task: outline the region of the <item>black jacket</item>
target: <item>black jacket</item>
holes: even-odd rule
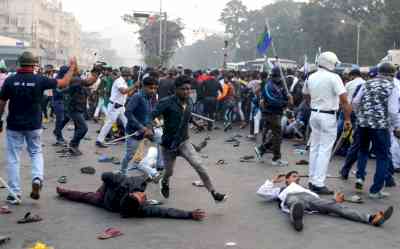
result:
[[[122,200],[128,196],[131,192],[145,192],[147,184],[145,178],[142,176],[138,176],[128,177],[121,174],[115,174],[111,172],[102,173],[103,186],[102,187],[104,192],[103,203],[104,208],[113,212],[119,212],[122,218],[137,217],[156,217],[163,218],[186,219],[192,219],[192,213],[190,212],[172,208],[168,208],[146,205],[134,206],[132,209],[124,211],[121,208]]]
[[[217,98],[219,91],[222,91],[222,88],[220,84],[215,79],[211,78],[212,79],[205,80],[202,85],[202,94],[204,98],[209,97]]]

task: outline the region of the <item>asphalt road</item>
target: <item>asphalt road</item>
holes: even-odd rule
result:
[[[253,154],[254,143],[245,140],[246,131],[234,130],[228,133],[217,131],[210,133],[193,134],[191,140],[198,144],[207,134],[212,138],[202,153],[208,156],[204,163],[218,191],[229,193],[230,199],[224,204],[215,204],[205,189],[192,186],[192,182],[200,179],[188,164],[180,158],[177,163],[174,176],[171,180],[171,196],[164,206],[191,210],[197,208],[205,209],[208,215],[207,219],[202,222],[149,218],[145,219],[122,219],[116,214],[91,206],[70,202],[57,198],[55,191],[58,177],[64,175],[68,177],[68,182],[64,187],[88,191],[94,191],[100,184],[101,172],[117,170],[119,166],[108,163],[98,163],[94,144],[96,125],[90,123],[89,136],[92,141],[84,140],[82,146],[84,155],[75,159],[58,158],[55,153],[57,149],[51,146],[54,141],[51,131],[51,126],[45,131],[43,136],[45,163],[45,184],[40,202],[29,199],[30,187],[30,161],[25,150],[23,154],[21,174],[23,181],[23,205],[11,207],[13,214],[0,215],[0,235],[10,235],[12,239],[4,248],[18,249],[27,247],[36,241],[42,241],[58,249],[114,249],[121,248],[150,249],[225,249],[227,241],[237,243],[231,248],[250,249],[290,249],[295,248],[324,249],[350,248],[354,249],[385,248],[400,248],[400,219],[399,210],[400,196],[398,187],[388,190],[393,195],[387,200],[369,200],[364,193],[365,204],[345,204],[366,212],[377,211],[389,205],[394,205],[395,213],[382,229],[337,218],[314,215],[305,216],[305,230],[299,234],[293,230],[286,215],[279,210],[276,203],[266,203],[255,194],[258,187],[275,174],[293,169],[306,173],[308,166],[296,166],[295,162],[303,157],[294,153],[293,141],[283,141],[283,157],[289,161],[291,166],[284,168],[277,168],[269,165],[270,156],[265,157],[266,163],[242,163],[238,161],[241,156]],[[338,179],[329,179],[328,185],[337,190],[341,190],[352,195],[354,179],[344,182]],[[105,241],[98,240],[97,235],[107,227],[118,227],[125,235]],[[43,222],[20,225],[15,222],[29,211],[39,214],[44,218]],[[6,179],[5,168],[5,134],[0,134],[0,176]],[[107,154],[121,158],[123,154],[123,144],[99,151]],[[230,144],[226,144],[224,140],[238,133],[243,135],[240,146],[235,148]],[[330,166],[330,174],[335,176],[344,159],[336,157]],[[148,188],[149,198],[161,199],[158,186],[151,184]],[[82,175],[79,168],[92,165],[97,171],[95,175]],[[3,205],[7,192],[0,188],[0,204]],[[228,163],[220,167],[215,165],[218,159],[223,159]],[[369,177],[374,171],[374,162],[371,161],[368,169]],[[66,131],[67,137],[71,135],[71,131]]]

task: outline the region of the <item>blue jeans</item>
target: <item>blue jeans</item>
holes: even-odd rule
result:
[[[53,133],[56,137],[57,141],[64,141],[63,135],[62,134],[62,130],[64,125],[63,123],[65,118],[65,114],[64,103],[61,99],[60,101],[56,100],[57,101],[53,101],[53,108],[55,112],[56,117],[56,121],[55,128],[53,132]]]
[[[367,163],[370,145],[371,141],[374,148],[375,146],[376,152],[376,170],[374,178],[373,184],[370,189],[370,193],[376,193],[382,190],[383,187],[388,174],[390,155],[390,134],[388,129],[375,129],[359,127],[360,137],[360,150],[358,160],[358,169],[361,173],[359,175],[361,179],[365,179],[365,170]]]
[[[15,131],[7,129],[6,135],[7,147],[6,145],[7,161],[7,166],[6,168],[8,176],[8,184],[12,191],[17,194],[21,194],[22,193],[20,185],[20,157],[21,151],[25,142],[26,142],[27,146],[27,150],[31,159],[32,167],[32,180],[38,178],[43,181],[43,173],[44,163],[42,151],[41,138],[42,129],[27,131]]]
[[[73,137],[70,142],[70,146],[75,148],[79,147],[80,142],[85,136],[88,130],[88,127],[85,120],[83,112],[70,112],[69,115],[69,117],[73,120],[75,128]]]
[[[340,174],[343,176],[348,177],[348,176],[353,165],[358,160],[365,162],[368,160],[368,156],[365,158],[361,158],[359,159],[360,143],[360,135],[359,128],[354,129],[353,138],[353,142],[351,146],[347,152],[346,159],[344,165],[341,170]],[[364,179],[366,174],[365,171],[365,167],[363,168],[358,168],[356,177],[359,179]]]
[[[120,170],[121,174],[127,175],[127,174],[129,163],[132,159],[138,148],[140,143],[143,140],[137,140],[131,137],[126,140],[125,147],[125,154],[123,159],[121,163],[121,168]],[[133,164],[134,167],[138,167],[136,168],[141,171],[146,173],[148,176],[153,177],[157,172],[157,170],[151,167],[154,163],[149,163],[147,159],[142,162]],[[157,158],[154,160],[157,161]]]

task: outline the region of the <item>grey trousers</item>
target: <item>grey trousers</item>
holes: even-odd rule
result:
[[[164,170],[163,181],[168,183],[170,178],[173,174],[176,158],[178,156],[184,157],[197,173],[207,189],[211,192],[215,190],[211,182],[211,180],[203,166],[202,160],[199,155],[194,149],[191,143],[187,140],[181,144],[178,148],[177,152],[175,151],[171,151],[161,146],[161,151],[164,162],[164,166],[165,166]]]
[[[299,202],[303,203],[305,210],[310,211],[315,211],[321,214],[328,215],[335,215],[352,221],[364,223],[369,223],[369,219],[370,215],[368,214],[362,213],[357,210],[351,208],[345,207],[339,204],[334,201],[330,201],[318,198],[312,195],[305,193],[299,193],[295,194],[289,194],[286,199],[285,204],[290,208],[294,203]]]

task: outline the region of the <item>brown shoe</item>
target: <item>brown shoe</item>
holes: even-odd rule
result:
[[[372,225],[376,226],[380,226],[384,224],[392,215],[394,210],[393,206],[389,206],[383,213],[382,211],[378,212],[372,216],[371,223]]]
[[[39,200],[40,198],[40,192],[42,188],[42,180],[38,178],[35,178],[32,182],[32,191],[30,195],[31,198],[35,200]]]

